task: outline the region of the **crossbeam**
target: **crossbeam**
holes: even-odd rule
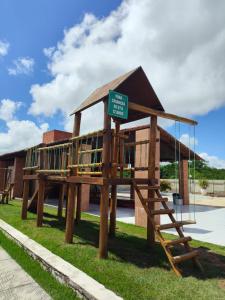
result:
[[[103,130],[98,130],[100,131],[96,131],[81,135],[73,137],[70,139],[71,141],[78,140],[85,138],[93,137],[98,136],[102,136],[103,134]]]
[[[68,147],[72,145],[72,143],[66,143],[62,144],[59,144],[57,145],[44,147],[38,148],[38,151],[49,150],[59,148],[63,148]]]
[[[189,124],[193,125],[197,125],[198,124],[197,121],[182,117],[172,114],[161,111],[160,111],[143,106],[132,102],[129,102],[128,107],[129,105],[129,109],[140,112],[148,114],[152,116],[156,116],[171,120],[178,121]]]

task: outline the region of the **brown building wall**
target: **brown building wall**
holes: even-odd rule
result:
[[[4,161],[0,161],[0,191],[3,191],[4,190],[5,174],[6,170],[5,172],[6,165],[6,162]]]
[[[148,165],[148,152],[149,144],[144,144],[140,145],[136,145],[135,161],[135,166],[138,167],[147,167]],[[147,216],[145,211],[136,193],[135,194],[135,224],[141,226],[146,227],[147,225]],[[149,129],[142,129],[144,130],[140,130],[136,131],[136,141],[142,141],[148,139],[149,135]],[[160,172],[159,168],[160,164],[160,144],[158,140],[156,147],[156,167],[158,167],[158,170],[156,172],[156,178],[160,180]],[[146,171],[136,171],[135,173],[135,177],[138,178],[148,178],[148,172]],[[160,216],[157,216],[156,221],[159,225],[160,223]],[[147,191],[143,191],[143,196],[147,198]],[[156,203],[156,209],[159,209],[160,205],[159,203]],[[159,130],[157,134],[157,139],[159,140],[160,135]]]

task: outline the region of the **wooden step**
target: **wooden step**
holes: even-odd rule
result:
[[[148,185],[150,186],[146,185],[145,186],[143,185],[139,185],[136,187],[140,190],[156,190],[160,189],[160,186],[154,186]]]
[[[157,210],[152,210],[151,213],[153,215],[168,214],[172,214],[176,211],[173,209],[161,209]]]
[[[151,202],[149,203],[154,202],[167,202],[168,200],[168,198],[144,198],[145,203],[146,202]]]
[[[164,230],[173,228],[177,228],[182,226],[182,224],[179,224],[182,222],[177,222],[175,223],[170,223],[166,224],[156,225],[156,229],[159,230]]]
[[[185,243],[190,241],[193,239],[190,237],[183,237],[178,239],[172,240],[165,240],[164,244],[167,246],[173,246],[179,244]]]
[[[191,259],[197,256],[198,255],[198,251],[197,250],[193,250],[193,251],[186,253],[182,255],[176,256],[172,258],[174,264],[175,264]]]

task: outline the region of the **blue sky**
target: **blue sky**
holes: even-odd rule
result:
[[[196,131],[197,144],[195,149],[217,166],[225,166],[225,150],[223,128],[225,128],[225,67],[220,58],[224,61],[225,39],[223,2],[219,1],[213,8],[207,2],[203,7],[200,1],[179,1],[165,5],[162,1],[157,2],[144,0],[136,1],[131,0],[123,1],[111,0],[103,1],[47,0],[32,1],[1,0],[0,7],[0,152],[9,151],[39,142],[42,132],[47,129],[70,129],[72,122],[68,115],[94,88],[137,66],[142,65],[162,103],[167,111],[195,118],[199,121]],[[87,128],[91,128],[90,114],[87,118]],[[8,49],[1,55],[1,45]],[[4,102],[5,107],[1,107],[3,98],[12,102]],[[205,10],[204,18],[199,19],[198,12],[201,16]],[[216,15],[217,23],[211,25]],[[14,138],[19,139],[15,146]]]

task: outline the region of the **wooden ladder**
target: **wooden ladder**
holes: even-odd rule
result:
[[[10,183],[8,187],[1,193],[1,199],[0,203],[1,203],[5,204],[4,203],[8,204],[8,201],[11,200],[12,189],[13,189],[14,184],[12,183]]]
[[[181,271],[177,265],[182,262],[187,260],[192,259],[194,265],[198,267],[202,271],[202,267],[197,258],[198,254],[198,250],[193,250],[189,244],[190,241],[192,240],[191,237],[185,237],[181,228],[183,224],[182,222],[177,222],[173,215],[175,209],[170,209],[167,204],[168,198],[162,198],[160,191],[160,186],[150,185],[137,185],[134,179],[133,186],[141,202],[154,229],[157,238],[161,244],[174,271],[177,276],[181,276]],[[161,231],[170,228],[175,228],[180,238],[173,240],[165,240],[162,234]],[[158,225],[155,223],[154,216],[163,214],[167,214],[172,222],[168,224]],[[185,254],[182,254],[177,256],[173,256],[172,251],[173,247],[179,244],[183,244],[185,250]],[[144,198],[141,192],[143,190],[153,190],[153,195],[157,196],[153,198]],[[150,203],[155,203],[160,202],[164,208],[155,210],[150,210]]]

